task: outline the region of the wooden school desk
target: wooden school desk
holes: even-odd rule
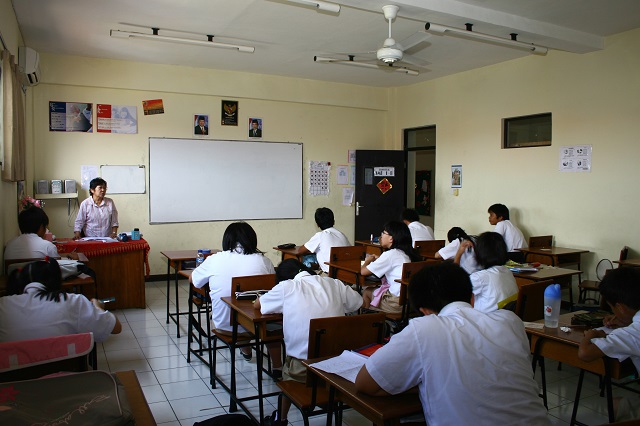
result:
[[[612,262],[621,265],[619,266],[634,267],[640,267],[640,259],[635,258],[637,259],[630,259],[614,261]]]
[[[308,253],[300,253],[300,251],[305,249],[304,246],[296,246],[292,248],[278,248],[277,246],[272,248],[281,252],[282,257],[281,260],[283,261],[290,258],[293,258],[301,262],[303,257]]]
[[[167,278],[166,323],[168,324],[170,319],[175,322],[177,330],[177,338],[180,338],[180,330],[179,323],[180,315],[187,315],[187,312],[181,313],[179,309],[179,286],[178,281],[180,276],[179,271],[186,268],[183,267],[183,261],[195,261],[198,250],[178,250],[176,251],[161,251],[161,254],[167,258]],[[171,269],[174,269],[175,295],[175,312],[170,312],[170,293]],[[220,251],[215,249],[211,251],[211,255]]]
[[[158,423],[156,423],[146,400],[135,372],[133,371],[122,371],[114,373],[124,387],[129,405],[137,426],[154,426]]]
[[[61,239],[56,242],[57,249],[61,256],[74,252],[84,253],[89,260],[89,267],[95,271],[96,275],[97,292],[102,297],[114,297],[117,299],[108,306],[113,309],[146,308],[145,293],[145,276],[149,276],[148,254],[151,246],[143,239],[120,242],[84,241],[68,239]]]
[[[550,328],[536,329],[524,327],[530,338],[531,350],[533,357],[532,364],[534,371],[539,358],[549,358],[581,369],[575,397],[570,425],[583,424],[576,421],[576,417],[584,374],[587,371],[603,376],[607,395],[607,402],[609,421],[614,422],[613,401],[611,379],[620,379],[626,377],[634,372],[633,364],[628,360],[622,363],[615,359],[606,357],[590,362],[582,361],[578,356],[578,348],[587,327],[581,326],[571,326],[571,319],[573,315],[586,312],[580,311],[561,315],[559,319],[559,328]],[[544,404],[547,406],[546,380],[544,368],[541,368]],[[567,333],[560,330],[560,327],[570,327],[571,331]],[[544,324],[544,319],[535,322]]]
[[[530,262],[539,262],[545,264],[549,264],[552,266],[557,266],[576,265],[579,270],[581,266],[581,254],[585,253],[589,253],[589,250],[550,246],[552,247],[519,248],[515,250],[523,252],[525,256],[525,261]]]
[[[569,302],[572,307],[573,305],[573,294],[571,282],[572,276],[581,274],[581,270],[546,266],[542,265],[537,272],[514,272],[513,274],[519,286],[527,283],[552,279],[557,283],[561,284],[561,286],[569,288]]]
[[[354,244],[359,245],[365,246],[366,254],[372,254],[379,255],[383,252],[382,248],[379,243],[373,242],[366,240],[356,240]]]
[[[313,364],[324,359],[311,359],[302,362],[310,372],[324,380],[329,388],[329,406],[327,410],[327,425],[332,426],[334,406],[334,401],[338,399],[354,409],[376,425],[400,425],[400,418],[424,412],[417,392],[413,393],[407,392],[396,395],[384,396],[370,396],[356,391],[355,384],[338,375],[313,368]]]
[[[363,276],[360,274],[362,265],[362,261],[358,259],[354,260],[346,260],[325,262],[329,267],[329,276],[332,278],[340,279],[343,283],[356,285],[358,292],[362,293],[362,288],[365,281]],[[371,282],[371,285],[380,284],[375,282]]]
[[[266,323],[282,322],[282,314],[270,314],[262,315],[260,311],[254,308],[253,300],[237,300],[234,296],[221,298],[231,309],[233,332],[233,349],[230,348],[231,376],[231,385],[227,386],[218,376],[212,378],[230,393],[230,412],[236,411],[238,404],[247,415],[254,419],[257,423],[261,424],[264,417],[264,398],[278,395],[279,392],[264,394],[262,388],[263,355],[262,344],[280,341],[283,339],[282,330],[278,332],[268,332]],[[236,386],[236,373],[235,362],[236,354],[235,347],[238,342],[238,328],[239,324],[254,333],[255,339],[257,381],[258,395],[238,397]],[[259,418],[256,419],[244,402],[258,399],[259,403]]]

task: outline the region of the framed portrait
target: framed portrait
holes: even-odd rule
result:
[[[249,122],[248,137],[252,139],[261,139],[262,137],[263,125],[263,120],[260,118],[249,118]]]
[[[452,165],[451,168],[451,188],[461,188],[462,186],[462,165]]]
[[[193,119],[193,123],[194,129],[193,134],[196,136],[209,136],[209,124],[208,115],[204,114],[195,114]]]
[[[221,117],[221,125],[225,125],[238,126],[238,101],[222,100]]]

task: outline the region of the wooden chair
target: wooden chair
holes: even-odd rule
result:
[[[608,270],[613,269],[613,265],[611,261],[607,259],[601,259],[596,267],[596,280],[582,280],[579,284],[579,303],[586,303],[589,299],[597,304],[600,304],[599,289],[600,282]],[[621,250],[619,256],[619,261],[626,260],[628,256],[629,246],[624,246]],[[596,297],[587,297],[590,292],[596,292]]]
[[[364,260],[366,253],[366,247],[361,245],[355,245],[357,246],[331,247],[330,258],[330,262],[351,261],[359,261]],[[329,267],[329,276],[340,280],[348,284],[354,284],[361,289],[363,280],[358,271],[356,274],[332,267]]]
[[[544,291],[548,285],[553,284],[554,280],[545,280],[524,284],[519,286],[518,295],[514,312],[524,321],[528,321],[530,322],[542,319],[544,318]]]
[[[337,356],[345,350],[353,350],[374,343],[382,343],[385,317],[383,313],[323,318],[312,319],[310,322],[308,352],[309,359]],[[319,386],[316,376],[308,372],[306,384],[291,380],[276,382],[282,392],[278,401],[279,418],[282,404],[282,396],[287,397],[301,412],[305,426],[309,426],[309,417],[315,415],[326,414],[326,409],[314,410],[316,406],[322,407],[327,405],[329,397],[327,389],[323,386]],[[336,424],[341,424],[341,410],[337,410],[336,415]]]
[[[211,301],[209,293],[209,285],[207,284],[201,288],[197,288],[190,282],[189,298],[187,338],[187,362],[190,363],[192,354],[211,369],[213,357],[211,331]],[[215,381],[211,377],[211,384],[215,388]],[[193,349],[192,344],[197,341],[197,347]],[[202,315],[206,316],[203,327]],[[207,345],[203,345],[204,341],[206,341]],[[209,355],[205,360],[205,354]]]
[[[247,331],[252,334],[250,338],[237,342],[234,346],[232,337],[228,335],[212,330],[211,347],[211,351],[212,355],[210,367],[211,375],[211,384],[214,389],[217,381],[216,370],[217,349],[229,348],[230,351],[234,351],[238,348],[249,346],[254,346],[256,342],[252,329]],[[268,290],[274,287],[276,283],[275,274],[263,274],[261,275],[232,277],[231,290],[232,297],[236,291]],[[281,340],[283,335],[279,334],[274,340]],[[218,346],[218,341],[222,342],[223,346]],[[269,370],[270,368],[270,360],[269,362]]]
[[[528,242],[529,248],[543,248],[552,247],[553,237],[553,235],[546,235],[544,236],[534,236],[530,237]]]
[[[423,241],[415,241],[414,247],[415,247],[420,255],[425,259],[434,259],[436,252],[445,246],[446,240],[425,240]]]
[[[398,303],[402,308],[402,313],[385,313],[387,319],[399,323],[401,329],[408,323],[410,312],[410,308],[408,298],[408,283],[413,275],[428,265],[441,263],[439,260],[430,259],[425,261],[404,263],[403,266],[399,299]]]
[[[98,298],[97,287],[95,280],[91,277],[88,276],[83,278],[77,276],[75,277],[70,277],[62,281],[62,289],[68,292],[77,293],[87,295],[93,295],[92,297]],[[23,266],[31,262],[43,260],[43,258],[28,258],[24,259],[4,259],[4,272],[7,276],[15,269]],[[84,289],[89,289],[93,291],[88,292]]]

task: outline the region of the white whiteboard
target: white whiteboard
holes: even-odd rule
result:
[[[302,144],[191,139],[149,138],[149,212],[150,224],[226,220],[278,219],[302,218],[303,182]]]
[[[100,172],[101,176],[107,183],[108,193],[115,194],[141,194],[146,192],[145,165],[100,165]]]

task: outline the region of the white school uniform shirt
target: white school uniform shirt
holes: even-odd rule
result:
[[[498,303],[518,293],[518,287],[512,272],[507,268],[503,266],[494,266],[490,268],[478,271],[470,275],[471,282],[473,287],[473,293],[475,297],[474,308],[482,312],[488,313],[498,309]]]
[[[460,260],[460,265],[469,275],[481,269],[477,262],[475,257],[475,253],[472,247],[470,249],[462,253]],[[460,246],[460,239],[454,239],[454,240],[438,251],[438,252],[443,260],[454,258]]]
[[[389,292],[395,296],[400,296],[400,283],[395,281],[397,279],[402,279],[402,274],[403,264],[411,261],[408,255],[401,250],[397,249],[391,249],[382,253],[379,258],[367,265],[366,268],[379,278],[386,277],[388,284],[390,285]]]
[[[408,227],[410,231],[412,238],[412,245],[415,246],[415,242],[418,241],[435,240],[434,234],[432,228],[417,221],[409,223]]]
[[[118,217],[118,212],[112,199],[105,197],[99,205],[95,203],[91,196],[81,202],[77,217],[74,224],[74,231],[77,232],[84,230],[85,237],[110,237],[112,228],[119,226]]]
[[[508,220],[504,220],[497,223],[495,227],[494,232],[496,232],[503,236],[503,240],[504,239],[507,246],[507,250],[510,252],[514,252],[518,248],[528,248],[528,245],[524,237],[522,232],[514,225]]]
[[[531,373],[530,348],[522,322],[513,312],[502,310],[487,314],[475,310],[468,303],[454,302],[445,306],[440,313],[412,319],[404,330],[392,336],[390,342],[374,353],[365,364],[368,372],[380,387],[391,394],[399,394],[415,386],[419,386],[419,393],[426,421],[429,426],[474,425],[520,425],[527,426],[550,425],[546,411],[538,394],[538,386]]]
[[[283,331],[287,354],[298,359],[308,359],[309,326],[311,319],[338,316],[342,316],[346,313],[355,311],[362,306],[362,297],[355,291],[337,279],[315,275],[311,275],[307,272],[300,272],[292,279],[281,282],[260,298],[261,314],[283,313]]]
[[[330,261],[330,253],[332,247],[339,247],[350,246],[348,238],[341,232],[335,228],[331,227],[320,231],[315,234],[311,238],[304,246],[306,249],[315,254],[319,265],[323,271],[328,273],[330,267],[324,263]]]
[[[89,332],[93,332],[94,340],[99,343],[105,341],[111,333],[116,323],[116,318],[112,313],[99,309],[88,299],[83,295],[67,293],[67,299],[57,302],[40,298],[36,293],[41,289],[45,289],[44,285],[35,282],[27,285],[23,294],[7,296],[0,298],[0,342],[25,340]]]
[[[632,323],[628,326],[615,329],[604,338],[594,338],[590,341],[597,346],[606,356],[617,359],[621,362],[630,357],[638,372],[640,369],[640,310],[633,316]]]
[[[6,246],[4,255],[5,259],[18,259],[39,258],[43,258],[47,256],[57,258],[59,255],[56,247],[53,243],[42,238],[34,233],[25,233],[27,234],[22,234],[8,242]]]
[[[210,295],[212,306],[212,321],[215,328],[232,332],[232,327],[230,320],[231,315],[229,306],[220,299],[231,296],[231,283],[233,277],[258,275],[275,273],[274,267],[270,259],[259,253],[244,255],[240,246],[235,249],[217,253],[207,257],[203,263],[192,272],[192,281],[195,287],[201,288],[208,283],[210,287]]]

